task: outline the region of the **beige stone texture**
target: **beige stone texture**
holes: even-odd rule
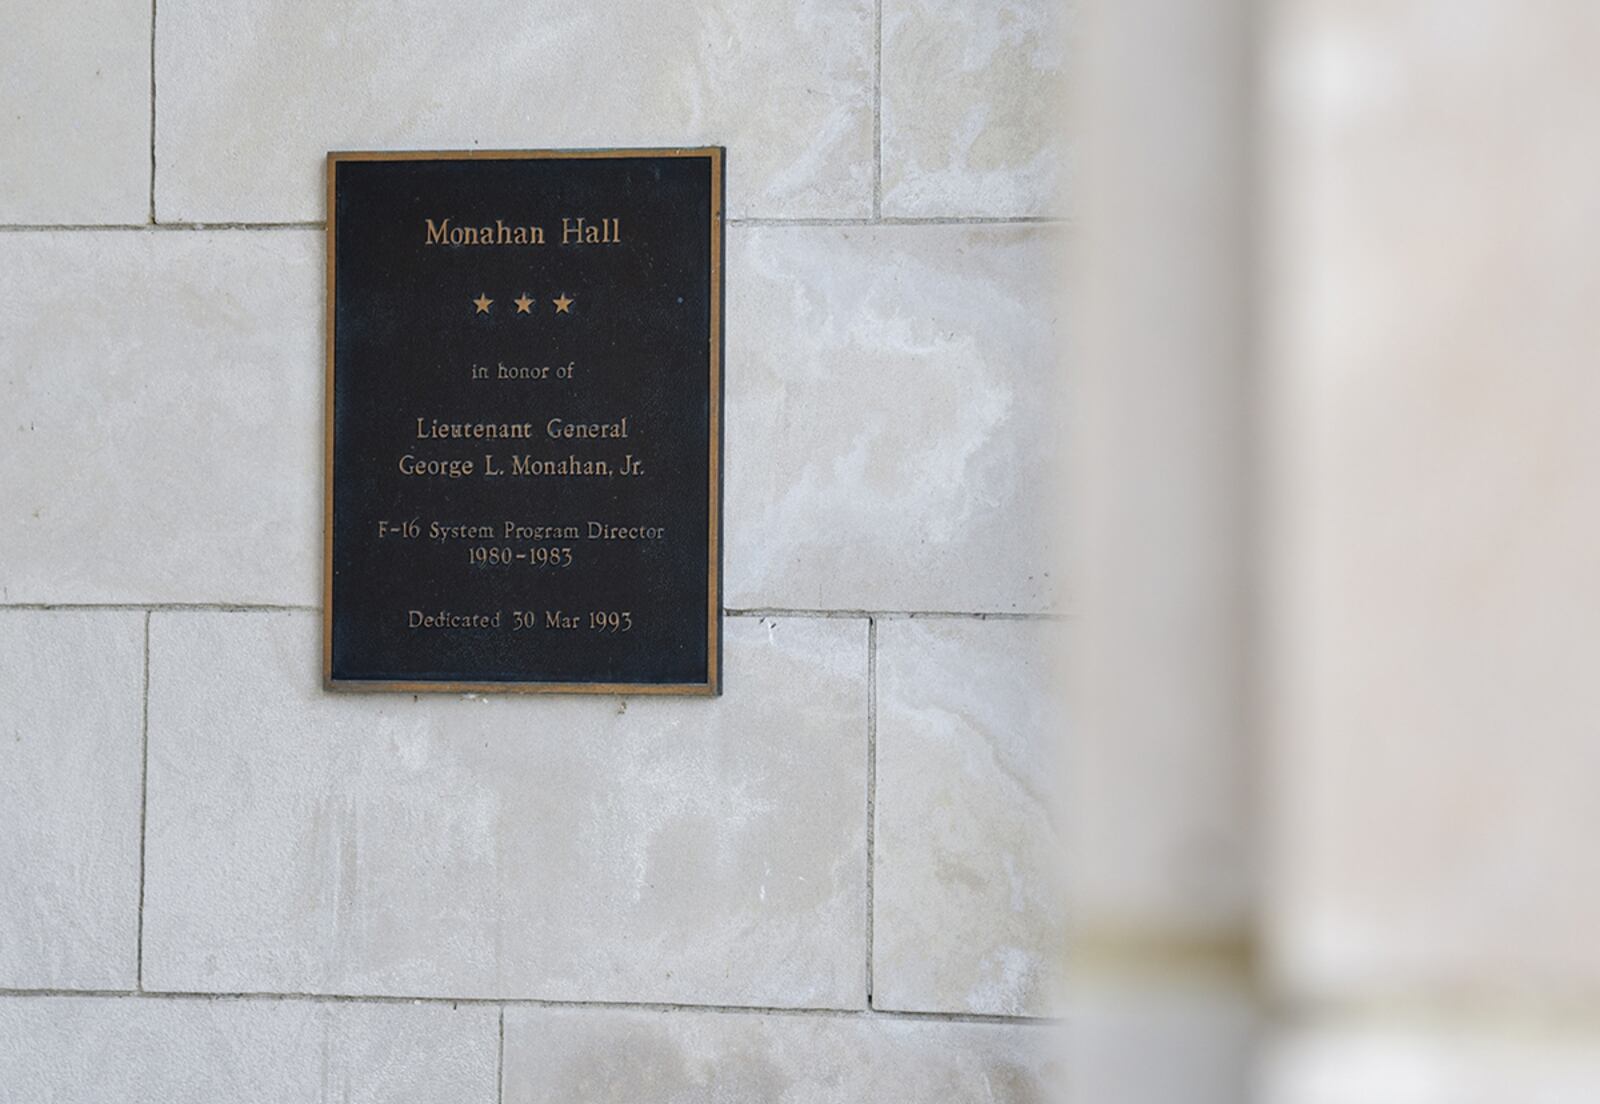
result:
[[[1268,685],[1272,688],[1270,934],[1279,981],[1297,996],[1328,1000],[1591,1001],[1600,990],[1600,809],[1595,782],[1600,776],[1600,683],[1592,664],[1600,606],[1600,515],[1594,507],[1600,452],[1594,240],[1600,228],[1600,134],[1593,126],[1600,13],[1592,4],[1551,4],[1536,20],[1515,3],[1461,6],[1438,0],[1360,6],[1302,0],[1282,5],[1268,86],[1274,204],[1265,285],[1277,293],[1267,349],[1276,366],[1270,395],[1273,549]]]
[[[884,0],[882,18],[882,213],[887,216],[931,217],[942,216],[997,217],[1063,214],[1065,35],[1071,0],[999,0],[980,4],[962,0]]]
[[[505,1104],[635,1104],[694,1104],[759,1101],[763,1104],[856,1104],[861,1101],[893,1101],[897,1104],[1030,1104],[1053,1099],[1051,1087],[1060,1080],[1052,1031],[1039,1027],[898,1020],[882,1017],[807,1016],[677,1011],[667,1013],[508,1007],[505,1026]]]
[[[299,230],[269,233],[173,231],[20,232],[0,235],[0,408],[5,411],[7,519],[0,532],[0,603],[315,603],[320,592],[322,343],[321,332],[322,247],[318,233]]]
[[[1057,235],[1038,227],[894,226],[873,228],[737,227],[729,242],[726,597],[731,608],[918,610],[1033,612],[1052,608],[1060,591],[1049,499],[1059,450],[1057,307],[1049,291]]]
[[[360,1104],[492,1104],[496,1103],[498,1015],[494,1007],[333,1003],[302,1000],[148,999],[137,997],[0,997],[0,1101],[18,1104]]]
[[[0,988],[120,988],[136,984],[142,741],[144,614],[140,612],[11,610],[0,610]]]
[[[0,224],[70,224],[145,223],[150,215],[150,3],[146,0],[53,0],[49,4],[15,0],[5,5],[0,38]]]
[[[162,221],[299,221],[324,219],[323,154],[334,149],[511,149],[725,144],[728,148],[728,212],[734,217],[860,217],[870,214],[873,170],[873,14],[871,0],[823,0],[776,8],[759,0],[582,4],[493,0],[467,8],[434,0],[410,0],[378,5],[352,0],[319,3],[164,0],[157,9],[157,214]]]
[[[726,693],[721,699],[461,697],[327,694],[319,688],[319,618],[305,613],[157,613],[152,620],[149,783],[144,965],[147,988],[187,991],[258,991],[861,1007],[865,1000],[866,626],[861,621],[730,619],[726,628]]]
[[[1060,626],[1051,623],[936,619],[880,621],[877,630],[877,689],[873,989],[874,1008],[1014,1015],[1045,1015],[1053,1010],[1058,967],[1064,952],[1054,797],[1055,747],[1065,720],[1051,670]]]

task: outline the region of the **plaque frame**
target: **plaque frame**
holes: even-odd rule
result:
[[[499,150],[328,151],[325,172],[325,311],[324,474],[322,628],[322,682],[324,691],[343,693],[380,692],[415,693],[648,695],[714,697],[722,694],[722,475],[725,384],[723,378],[725,291],[724,278],[725,146],[648,148]],[[334,440],[336,283],[336,193],[338,165],[351,162],[625,159],[638,158],[708,158],[711,175],[709,234],[710,241],[709,432],[709,517],[706,614],[707,678],[703,683],[633,683],[370,679],[334,679],[333,671]]]

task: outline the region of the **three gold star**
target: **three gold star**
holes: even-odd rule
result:
[[[517,313],[532,314],[531,308],[536,301],[524,291],[519,298],[512,300]],[[476,314],[489,314],[491,305],[496,301],[487,296],[485,292],[480,292],[479,296],[471,301],[476,308]],[[570,308],[576,300],[563,292],[559,298],[552,300],[555,307],[555,313],[572,313]]]

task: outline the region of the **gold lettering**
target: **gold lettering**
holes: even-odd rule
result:
[[[438,221],[426,217],[424,243],[428,246],[497,245],[522,245],[541,246],[545,244],[545,232],[539,225],[509,225],[498,217],[493,225],[459,227],[453,226],[449,218]]]
[[[559,476],[564,477],[609,477],[614,473],[610,463],[603,460],[584,460],[570,453],[566,458],[555,460],[543,459],[524,454],[512,456],[510,474],[515,477]]]
[[[547,435],[553,439],[568,438],[627,438],[629,434],[629,416],[623,416],[619,421],[611,423],[590,423],[584,424],[567,422],[560,418],[552,418],[547,421],[545,428]]]
[[[534,423],[486,423],[482,422],[450,423],[418,417],[416,421],[416,435],[418,439],[459,439],[463,438],[490,439],[531,439],[534,435]]]

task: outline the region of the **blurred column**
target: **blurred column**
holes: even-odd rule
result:
[[[1264,363],[1271,585],[1266,601],[1270,752],[1267,887],[1271,985],[1286,1016],[1266,1064],[1265,1098],[1274,1104],[1559,1104],[1600,1099],[1600,757],[1600,72],[1600,6],[1589,0],[1529,3],[1524,0],[1278,0],[1264,25]]]
[[[1073,538],[1074,680],[1067,805],[1073,1007],[1070,1070],[1080,1104],[1237,1104],[1244,1091],[1251,1020],[1253,868],[1246,664],[1249,439],[1248,292],[1250,42],[1246,6],[1238,0],[1099,0],[1082,9],[1073,116],[1080,170],[1070,308],[1076,337],[1071,356],[1073,465],[1068,513]]]

